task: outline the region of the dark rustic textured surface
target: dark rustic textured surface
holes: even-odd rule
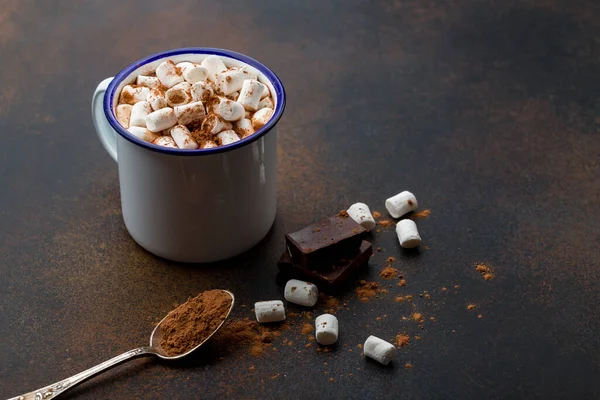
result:
[[[301,1],[76,1],[0,0],[0,135],[0,399],[57,381],[146,342],[153,324],[177,303],[210,287],[230,288],[242,305],[282,296],[282,284],[276,281],[276,261],[284,248],[283,234],[325,217],[358,200],[382,212],[384,198],[409,188],[433,214],[417,223],[428,247],[415,254],[400,251],[392,228],[374,235],[375,245],[385,249],[374,256],[364,277],[392,285],[382,297],[362,304],[351,289],[343,298],[350,308],[338,311],[342,330],[339,344],[331,354],[304,348],[306,341],[295,327],[282,335],[295,341],[255,360],[241,348],[219,360],[211,350],[180,364],[159,363],[151,359],[132,361],[71,391],[67,398],[421,398],[600,398],[600,114],[599,105],[600,9],[595,0],[494,0]],[[244,256],[215,265],[198,266],[169,263],[145,252],[130,239],[121,220],[116,166],[96,139],[89,113],[91,95],[97,83],[137,59],[156,51],[185,46],[212,46],[240,51],[264,62],[280,75],[289,94],[288,108],[279,125],[279,208],[275,226],[264,242]],[[390,340],[399,332],[407,332],[412,340],[389,369],[363,359],[357,346],[371,333]],[[378,278],[386,257],[394,255],[408,283],[404,288]],[[495,280],[485,282],[473,268],[475,262],[486,262],[496,270]],[[415,309],[427,317],[422,327],[403,318]],[[399,295],[413,294],[414,302],[395,303]],[[236,307],[236,317],[251,315],[248,308]],[[432,298],[418,297],[426,289]]]

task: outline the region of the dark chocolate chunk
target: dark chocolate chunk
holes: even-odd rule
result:
[[[340,258],[340,254],[351,253],[355,252],[361,244],[363,234],[367,231],[346,214],[339,214],[306,227],[296,232],[285,235],[287,247],[294,262],[294,263],[314,269],[322,269],[323,265],[330,265],[336,260]]]
[[[278,267],[281,272],[290,277],[304,279],[317,285],[321,291],[335,291],[368,260],[373,253],[371,243],[362,240],[360,247],[352,256],[352,258],[340,258],[326,270],[314,270],[294,263],[287,250],[282,255],[278,263]]]

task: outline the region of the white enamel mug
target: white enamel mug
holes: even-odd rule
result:
[[[207,48],[183,48],[155,54],[132,64],[113,77],[99,83],[92,100],[92,118],[100,140],[109,154],[118,164],[123,219],[128,232],[138,244],[153,254],[174,261],[200,263],[216,261],[232,257],[252,248],[265,236],[274,222],[276,211],[276,191],[277,155],[275,126],[284,112],[286,97],[282,83],[272,71],[257,61],[244,55],[226,50]],[[219,55],[227,67],[248,65],[258,73],[258,79],[269,87],[275,104],[274,114],[270,121],[252,135],[232,144],[210,149],[184,150],[163,147],[146,142],[131,134],[118,123],[114,112],[122,86],[135,82],[137,75],[153,71],[164,60],[200,62],[209,55]]]

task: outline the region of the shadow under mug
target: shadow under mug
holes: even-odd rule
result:
[[[183,48],[155,54],[131,64],[112,78],[107,78],[98,85],[92,99],[92,118],[99,138],[108,153],[118,164],[123,219],[128,232],[138,244],[153,254],[173,261],[197,263],[212,262],[232,257],[252,248],[265,236],[274,222],[276,211],[277,148],[275,126],[284,112],[286,98],[284,88],[278,77],[268,68],[254,59],[232,51],[209,48]],[[137,75],[152,72],[163,60],[200,62],[209,55],[220,56],[228,68],[249,65],[258,75],[260,81],[268,86],[275,104],[274,114],[267,124],[248,137],[231,144],[209,149],[185,150],[162,147],[142,140],[131,134],[118,123],[114,111],[118,102],[118,95],[124,86],[135,82]]]

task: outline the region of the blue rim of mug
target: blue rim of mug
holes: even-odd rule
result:
[[[263,64],[252,58],[237,52],[215,48],[180,48],[150,55],[131,64],[116,75],[107,88],[103,104],[104,112],[111,126],[125,139],[135,144],[157,152],[176,155],[209,155],[233,150],[244,146],[258,139],[270,131],[276,124],[282,116],[286,103],[286,94],[282,83],[275,73]],[[136,137],[125,129],[117,120],[112,107],[116,89],[132,72],[149,63],[157,60],[183,54],[207,54],[228,57],[245,63],[257,69],[270,81],[274,88],[278,100],[272,117],[266,124],[254,133],[234,143],[213,148],[188,150],[184,149],[175,149],[153,144]]]

